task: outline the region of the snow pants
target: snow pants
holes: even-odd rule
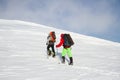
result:
[[[47,46],[47,51],[50,51],[50,47],[55,54],[54,45],[54,44],[50,45]]]
[[[72,55],[71,48],[63,48],[62,52],[62,56],[65,56],[67,54],[69,58],[73,56]]]

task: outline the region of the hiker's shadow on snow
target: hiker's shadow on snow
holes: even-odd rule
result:
[[[62,53],[58,52],[57,52],[56,56],[58,56],[58,58],[62,63],[62,55],[61,57]],[[65,59],[68,63],[69,61],[67,57],[66,56]]]

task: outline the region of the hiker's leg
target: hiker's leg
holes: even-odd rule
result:
[[[73,65],[73,59],[72,55],[71,48],[67,48],[67,50],[70,61],[69,65]]]
[[[55,57],[55,54],[54,45],[55,44],[51,45],[52,51],[53,53],[53,57]]]
[[[55,53],[54,45],[55,44],[51,45],[52,51]]]
[[[65,56],[67,52],[65,51],[68,51],[64,48],[63,47],[62,54],[62,63],[65,63]]]
[[[71,48],[67,48],[67,51],[68,57],[72,57],[72,55]]]
[[[48,45],[47,48],[47,54],[50,55],[51,55],[50,47],[52,46]]]
[[[47,51],[49,51],[50,45],[47,46]]]
[[[64,47],[62,51],[62,56],[65,56],[67,52],[67,51]]]

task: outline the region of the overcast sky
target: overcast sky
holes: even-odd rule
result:
[[[0,0],[0,19],[12,19],[34,22],[40,24],[57,28],[62,29],[68,30],[74,32],[91,36],[94,36],[100,38],[106,39],[108,40],[120,42],[120,0]]]

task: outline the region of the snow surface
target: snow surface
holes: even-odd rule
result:
[[[88,36],[82,35],[75,33],[63,30],[57,29],[50,27],[33,23],[15,20],[4,20],[0,19],[0,80],[120,80],[120,43],[113,42]],[[58,49],[56,49],[56,54],[57,54],[56,58],[49,57],[51,58],[47,59],[46,54],[46,38],[48,34],[51,31],[55,31],[57,36],[57,40],[56,45],[59,41],[60,35],[60,33],[70,33],[75,43],[75,44],[72,48],[73,57],[74,61],[74,65],[69,67],[68,62],[69,59],[66,55],[66,64],[59,64],[61,58],[60,54],[62,50],[62,47]]]

